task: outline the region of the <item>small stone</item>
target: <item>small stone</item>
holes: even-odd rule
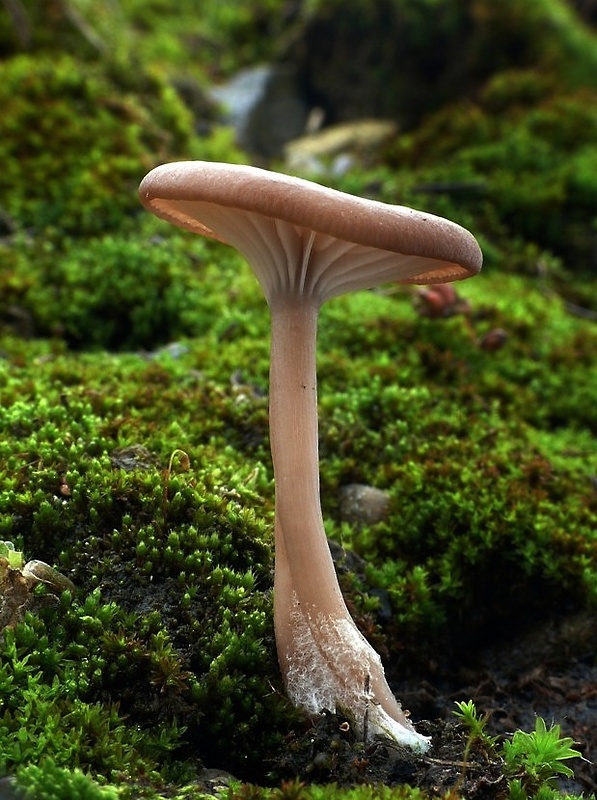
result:
[[[398,134],[398,127],[395,122],[386,120],[366,119],[337,124],[292,140],[284,148],[285,165],[292,171],[306,171],[317,174],[329,174],[342,175],[354,164],[356,155],[357,161],[375,154]]]
[[[259,65],[244,69],[238,73],[227,83],[211,90],[212,99],[221,104],[226,110],[224,120],[234,128],[239,145],[252,154],[265,158],[280,157],[285,144],[304,133],[309,111],[300,77],[292,67],[283,65]]]
[[[145,446],[138,444],[134,444],[113,450],[110,456],[111,463],[113,468],[121,469],[128,472],[134,470],[147,470],[155,468],[157,460]]]
[[[55,591],[60,592],[67,590],[74,591],[76,587],[71,580],[55,569],[46,563],[38,560],[31,560],[26,563],[22,570],[22,575],[32,587],[40,582],[45,584]]]
[[[351,484],[340,488],[340,512],[342,519],[353,524],[362,525],[373,525],[386,519],[389,512],[390,500],[386,492],[365,484]]]

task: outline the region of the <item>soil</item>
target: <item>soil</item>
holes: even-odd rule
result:
[[[489,648],[455,670],[441,673],[435,667],[424,682],[399,687],[395,690],[405,706],[424,713],[434,720],[417,722],[417,730],[432,737],[432,747],[424,757],[417,757],[382,740],[365,747],[354,740],[349,719],[328,713],[301,732],[296,732],[288,739],[286,754],[272,770],[272,776],[279,780],[298,779],[307,783],[335,782],[346,786],[379,782],[389,785],[407,783],[424,789],[432,796],[441,796],[453,791],[464,797],[501,800],[506,796],[507,789],[502,760],[477,741],[464,756],[469,733],[453,715],[455,701],[473,699],[480,714],[489,714],[488,733],[506,737],[518,729],[533,731],[537,715],[543,717],[548,725],[560,724],[562,736],[572,736],[584,758],[567,762],[575,771],[574,779],[561,779],[558,787],[571,794],[588,795],[597,791],[597,771],[594,763],[597,759],[597,665],[596,661],[597,623],[593,616],[585,614],[571,619],[545,622],[514,641]]]

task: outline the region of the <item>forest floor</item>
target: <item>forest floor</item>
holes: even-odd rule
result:
[[[574,779],[562,779],[558,784],[564,792],[586,796],[597,791],[597,774],[594,763],[597,755],[597,667],[594,663],[595,618],[584,614],[570,619],[541,623],[531,632],[486,650],[465,666],[430,677],[422,682],[401,685],[397,693],[405,706],[429,718],[417,723],[417,731],[432,737],[432,747],[424,757],[414,756],[380,742],[362,748],[352,740],[349,724],[337,715],[324,715],[313,726],[289,739],[286,754],[275,767],[276,774],[315,783],[332,781],[341,785],[358,785],[363,783],[408,784],[421,788],[432,796],[443,796],[454,791],[470,799],[497,800],[504,797],[507,790],[503,762],[479,740],[467,745],[468,731],[453,715],[456,701],[473,699],[480,715],[488,714],[487,733],[492,736],[506,737],[517,729],[532,730],[539,715],[548,725],[561,725],[561,735],[571,737],[584,758],[570,762],[575,774]]]

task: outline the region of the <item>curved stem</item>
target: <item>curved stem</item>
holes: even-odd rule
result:
[[[325,533],[320,505],[319,480],[316,351],[318,305],[313,299],[288,295],[271,299],[272,329],[270,380],[270,440],[274,469],[276,493],[274,617],[278,657],[288,693],[294,703],[313,713],[342,708],[352,713],[361,735],[383,733],[415,749],[426,750],[427,740],[416,733],[387,685],[380,658],[358,630],[347,609],[340,590]]]
[[[291,299],[272,303],[272,334],[270,380],[270,441],[274,466],[276,501],[276,553],[289,563],[295,579],[300,578],[300,601],[310,607],[322,605],[332,613],[345,613],[346,609],[336,578],[333,562],[327,542],[320,508],[316,362],[316,336],[318,309],[315,304]]]

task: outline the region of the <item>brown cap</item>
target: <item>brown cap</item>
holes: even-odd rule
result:
[[[436,283],[458,280],[474,275],[481,269],[482,255],[476,239],[461,226],[440,217],[408,208],[360,198],[302,179],[249,166],[210,162],[192,161],[167,164],[155,168],[142,181],[139,191],[141,202],[152,212],[178,226],[232,245],[245,254],[263,283],[256,261],[266,260],[273,250],[282,252],[287,261],[297,260],[297,237],[311,249],[317,253],[328,251],[325,260],[330,264],[341,260],[343,267],[324,280],[323,299],[358,288],[369,288],[383,282]],[[298,256],[304,267],[305,256]]]

